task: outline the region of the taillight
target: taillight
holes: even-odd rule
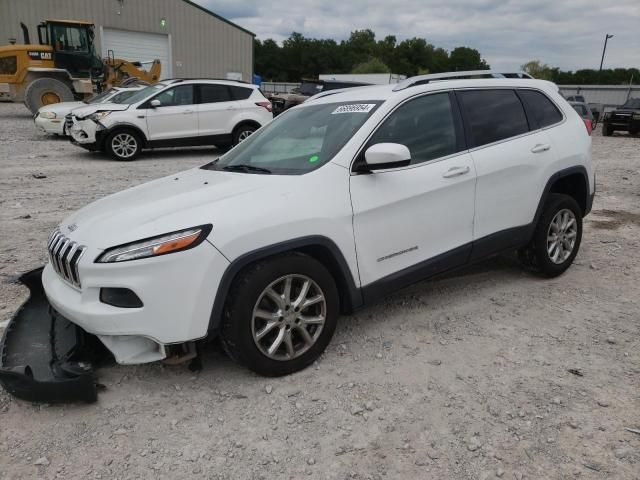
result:
[[[267,101],[263,101],[265,102],[256,102],[255,104],[258,106],[265,108],[268,112],[272,112],[272,106],[271,102]]]
[[[592,123],[590,119],[583,119],[585,125],[588,133],[590,135],[592,134],[593,126],[592,128]]]

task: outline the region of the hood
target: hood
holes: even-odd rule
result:
[[[127,104],[102,103],[98,104],[87,105],[73,110],[73,114],[78,118],[83,118],[89,115],[98,111],[122,111],[127,109],[131,105]]]
[[[254,201],[259,190],[263,199],[267,189],[278,195],[287,190],[291,176],[261,175],[195,169],[163,178],[111,195],[87,205],[64,220],[60,228],[62,233],[82,244],[102,250],[113,246],[204,224],[213,224],[215,233],[216,219],[221,215],[230,216],[240,202]]]
[[[56,113],[57,116],[64,116],[69,113],[73,110],[80,107],[87,106],[84,102],[79,101],[75,102],[64,102],[52,104],[41,107],[37,113],[50,112]]]

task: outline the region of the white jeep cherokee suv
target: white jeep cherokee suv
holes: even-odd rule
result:
[[[590,137],[581,118],[550,82],[522,79],[473,79],[438,81],[438,75],[408,79],[400,84],[357,88],[318,97],[286,112],[220,158],[204,166],[167,177],[100,199],[66,218],[49,239],[50,260],[42,275],[44,290],[55,311],[101,339],[121,364],[164,360],[177,347],[217,334],[232,358],[263,375],[282,375],[301,369],[317,359],[332,338],[339,314],[352,311],[414,282],[516,248],[527,266],[546,276],[560,275],[572,264],[580,246],[583,217],[590,212],[595,190]],[[133,108],[135,114],[157,115],[157,110]],[[184,86],[181,81],[158,89]]]
[[[144,89],[129,98],[126,104],[103,104],[98,109],[91,107],[78,109],[73,112],[72,122],[69,129],[73,142],[91,151],[104,150],[119,160],[134,160],[144,148],[208,145],[224,147],[239,143],[272,119],[271,104],[260,91],[258,86],[236,81],[197,79],[186,80],[175,79],[160,82]]]

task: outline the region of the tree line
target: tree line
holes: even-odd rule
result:
[[[429,43],[424,39],[415,37],[398,42],[395,36],[390,35],[381,40],[376,40],[375,34],[371,29],[353,31],[348,39],[338,42],[332,39],[320,39],[308,38],[300,33],[294,32],[280,45],[272,39],[254,41],[255,72],[263,77],[263,81],[297,82],[302,78],[317,78],[319,74],[330,73],[392,73],[410,76],[427,73],[454,71],[490,69],[478,50],[463,46],[455,48],[450,52]]]
[[[640,70],[637,68],[626,68],[604,69],[600,72],[596,69],[583,69],[575,71],[562,71],[556,67],[552,67],[543,63],[539,60],[532,60],[521,66],[522,70],[530,74],[534,77],[540,79],[548,80],[560,85],[627,85],[631,83],[636,84],[640,84]]]
[[[423,38],[415,37],[400,41],[391,34],[378,41],[372,29],[353,31],[347,40],[338,42],[332,39],[321,39],[309,38],[295,31],[280,45],[272,39],[254,40],[254,51],[255,71],[265,81],[297,82],[304,78],[316,78],[323,73],[392,73],[410,76],[428,73],[490,69],[489,65],[478,50],[465,46],[456,47],[450,51],[435,46]],[[558,84],[574,84],[578,85],[595,84],[628,84],[633,79],[634,83],[640,83],[640,71],[636,68],[626,68],[606,69],[599,72],[595,69],[584,69],[575,71],[562,71],[556,67],[551,67],[538,60],[531,60],[520,68],[537,78],[550,80]]]

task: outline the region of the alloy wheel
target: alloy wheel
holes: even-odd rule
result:
[[[238,136],[238,143],[239,143],[247,139],[253,132],[252,130],[244,130],[240,132]]]
[[[130,158],[136,153],[138,146],[136,138],[132,135],[128,133],[119,133],[113,137],[111,144],[112,149],[115,154],[119,157],[124,158]]]
[[[319,338],[326,320],[327,306],[325,295],[316,282],[304,275],[290,274],[276,280],[266,287],[260,295],[254,307],[251,327],[254,341],[261,353],[271,359],[275,360],[284,361],[299,357],[311,348]]]
[[[547,253],[551,261],[556,264],[561,264],[567,260],[573,251],[576,243],[578,227],[575,215],[570,209],[562,209],[556,213],[551,222],[547,234]]]

